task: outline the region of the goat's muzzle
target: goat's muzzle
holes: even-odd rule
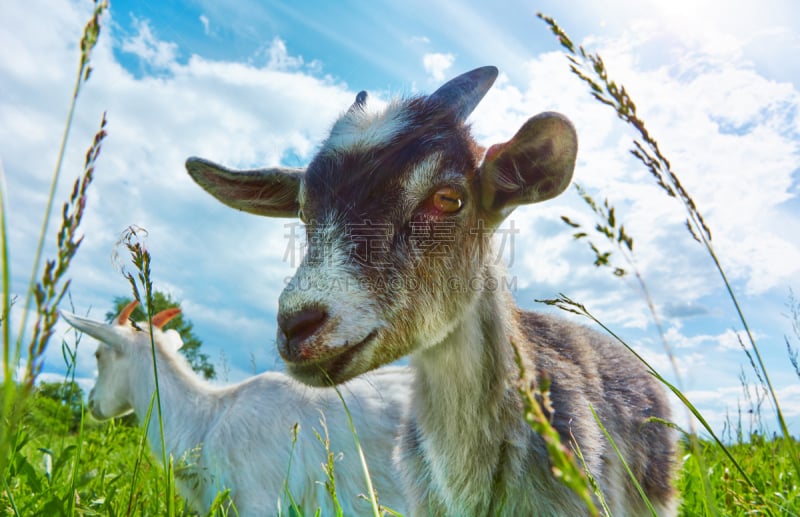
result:
[[[318,308],[308,308],[288,314],[279,313],[278,317],[277,350],[287,366],[287,372],[308,385],[323,386],[343,382],[353,375],[348,375],[349,367],[359,352],[376,338],[378,332],[374,330],[358,341],[330,342],[328,332],[338,324],[337,319],[329,316],[327,312]]]
[[[320,329],[328,319],[327,312],[315,307],[311,307],[286,315],[279,312],[278,319],[279,332],[278,339],[278,345],[281,354],[290,357],[297,355],[294,359],[305,360],[312,359],[308,355],[313,347],[304,346]]]

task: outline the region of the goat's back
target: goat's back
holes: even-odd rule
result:
[[[668,511],[673,493],[671,482],[676,456],[674,432],[670,427],[652,419],[670,421],[670,408],[664,389],[638,358],[623,346],[600,333],[562,319],[534,312],[520,312],[520,322],[530,345],[527,350],[539,380],[548,380],[552,423],[565,443],[571,443],[573,437],[580,448],[590,471],[598,480],[613,514],[634,515],[646,509],[639,504],[641,498],[591,413],[590,405],[595,409],[602,424],[614,440],[632,471],[653,504]],[[632,501],[638,508],[629,508]]]
[[[221,390],[212,426],[203,445],[204,466],[219,472],[226,472],[230,479],[218,479],[211,489],[212,495],[222,487],[236,487],[232,495],[243,515],[271,515],[277,513],[277,498],[281,499],[284,512],[288,510],[288,498],[283,489],[285,480],[293,497],[309,512],[321,506],[323,515],[332,514],[331,498],[325,487],[326,475],[322,466],[327,460],[324,441],[327,428],[330,451],[335,455],[336,489],[346,515],[369,515],[370,505],[358,496],[367,492],[359,458],[342,403],[333,389],[307,387],[281,373],[269,372],[251,378],[237,386]],[[381,504],[400,510],[404,509],[391,460],[392,445],[409,397],[410,374],[407,368],[388,368],[338,387],[351,413]],[[297,427],[296,443],[292,444],[295,423]]]

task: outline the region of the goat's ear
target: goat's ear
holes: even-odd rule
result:
[[[488,150],[479,171],[483,208],[498,221],[503,219],[518,205],[539,202],[555,197],[566,189],[571,180],[576,160],[577,146],[577,135],[571,122],[565,116],[547,111],[528,120],[511,140],[505,143],[493,145]]]
[[[164,343],[169,350],[175,352],[182,348],[184,344],[179,333],[174,329],[169,329],[164,332]]]
[[[189,174],[202,188],[223,203],[236,209],[259,215],[274,217],[296,217],[298,213],[298,193],[304,169],[282,168],[273,168],[235,171],[203,159],[194,157],[187,160],[186,167]]]

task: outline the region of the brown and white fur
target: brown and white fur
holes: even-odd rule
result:
[[[564,443],[577,443],[614,516],[649,515],[648,509],[592,416],[593,405],[659,515],[673,515],[676,506],[672,478],[676,451],[673,431],[649,418],[669,419],[670,411],[662,387],[628,351],[600,334],[553,317],[517,309],[503,282],[505,271],[492,254],[491,235],[518,205],[540,202],[560,194],[570,182],[576,158],[577,138],[572,124],[562,115],[546,112],[529,119],[511,140],[484,151],[474,142],[465,120],[495,81],[497,69],[484,66],[453,79],[431,95],[396,101],[380,112],[369,112],[364,91],[334,125],[317,155],[305,170],[275,168],[235,172],[196,157],[186,161],[189,174],[207,191],[229,206],[260,215],[301,218],[306,224],[309,251],[279,300],[277,345],[291,375],[313,386],[342,382],[409,354],[415,373],[411,411],[396,452],[412,515],[584,515],[588,512],[578,497],[554,478],[544,442],[523,419],[519,376],[512,343],[521,350],[529,384],[549,379],[553,423]]]
[[[319,507],[322,515],[335,515],[333,502],[325,487],[326,475],[321,466],[327,462],[327,452],[314,433],[324,434],[320,420],[324,418],[335,463],[336,490],[345,515],[373,515],[370,503],[359,496],[368,493],[359,455],[341,403],[334,390],[310,388],[279,372],[266,372],[228,386],[211,385],[195,373],[178,350],[183,344],[177,331],[161,329],[179,310],[170,308],[153,316],[154,353],[151,345],[148,324],[127,321],[135,306],[134,301],[109,325],[62,311],[67,323],[100,341],[97,351],[98,379],[89,396],[89,409],[95,418],[103,420],[133,411],[142,423],[154,398],[155,386],[153,356],[155,352],[162,411],[164,449],[175,459],[177,487],[192,508],[205,514],[219,493],[227,489],[234,506],[227,514],[255,517],[290,513],[290,500],[284,489],[284,483],[298,504],[310,514]],[[343,386],[341,392],[349,407],[381,503],[402,513],[406,507],[391,459],[391,450],[409,395],[411,379],[407,368],[383,368],[368,377]],[[162,438],[155,406],[147,430],[148,440],[156,456],[161,458]],[[298,425],[296,444],[292,439],[293,426]]]

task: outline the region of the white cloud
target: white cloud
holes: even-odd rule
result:
[[[718,334],[707,334],[695,333],[687,335],[680,320],[674,320],[676,321],[665,330],[665,337],[670,344],[677,350],[683,349],[688,350],[713,350],[717,352],[724,352],[729,351],[743,354],[743,349],[750,350],[752,349],[748,338],[746,332],[727,329]],[[754,339],[758,340],[758,336],[754,336]]]
[[[204,32],[206,35],[210,35],[210,21],[208,17],[204,14],[200,15],[199,20],[203,26]]]
[[[638,31],[613,40],[594,40],[590,48],[600,50],[612,77],[626,85],[645,120],[711,228],[716,250],[734,283],[743,281],[748,293],[757,294],[792,282],[800,273],[800,250],[787,228],[797,228],[797,216],[786,213],[786,200],[796,199],[796,164],[800,155],[797,147],[800,95],[790,84],[774,82],[756,73],[748,62],[723,60],[694,48],[693,68],[667,65],[643,68],[636,58],[637,49],[660,35]],[[512,84],[503,75],[473,116],[475,128],[486,144],[507,140],[527,116],[552,108],[570,115],[578,130],[580,145],[576,177],[598,201],[608,198],[635,241],[637,264],[660,304],[693,304],[722,287],[706,251],[694,242],[685,227],[686,214],[681,205],[658,188],[643,167],[628,154],[633,136],[613,115],[612,111],[590,99],[586,87],[569,74],[563,55],[549,52],[526,63],[527,85]],[[564,260],[573,244],[562,235],[528,249],[533,259],[539,259],[529,279],[565,278]],[[588,210],[571,192],[545,205],[519,209],[514,216],[556,219],[562,213],[592,229],[595,223]],[[569,278],[586,279],[591,275],[580,272],[580,262],[569,261]],[[594,242],[605,244],[599,235]]]
[[[412,45],[426,45],[430,44],[430,39],[426,36],[413,36],[408,39],[408,43]]]
[[[443,81],[445,77],[452,65],[455,59],[454,55],[447,53],[428,53],[423,56],[423,66],[427,73],[430,74],[433,80],[439,82]]]
[[[721,335],[715,338],[718,344],[717,347],[718,350],[733,350],[737,351],[748,350],[752,350],[751,346],[746,333],[742,331],[737,332],[733,330],[729,329]]]
[[[777,417],[771,398],[763,398],[761,405],[757,404],[753,387],[749,387],[751,399],[749,401],[744,386],[738,385],[705,390],[685,390],[684,395],[695,406],[718,435],[725,429],[727,435],[719,437],[724,439],[736,437],[736,433],[740,430],[746,435],[752,431],[761,432],[765,426],[769,430],[778,431],[774,423]],[[783,387],[775,391],[781,406],[781,411],[790,429],[796,429],[800,422],[800,386],[796,384]],[[688,426],[686,410],[680,402],[673,398],[673,414],[680,425]],[[700,424],[695,420],[695,429],[702,431]],[[750,413],[754,409],[758,413]]]
[[[121,49],[125,52],[132,53],[149,65],[157,69],[166,69],[173,65],[176,58],[178,47],[175,43],[158,40],[153,33],[148,21],[134,18],[133,23],[134,29],[137,31],[135,35],[122,41]]]
[[[303,64],[303,60],[302,56],[293,56],[289,55],[285,42],[276,36],[271,43],[267,51],[269,59],[267,67],[271,69],[286,71],[299,70]]]

